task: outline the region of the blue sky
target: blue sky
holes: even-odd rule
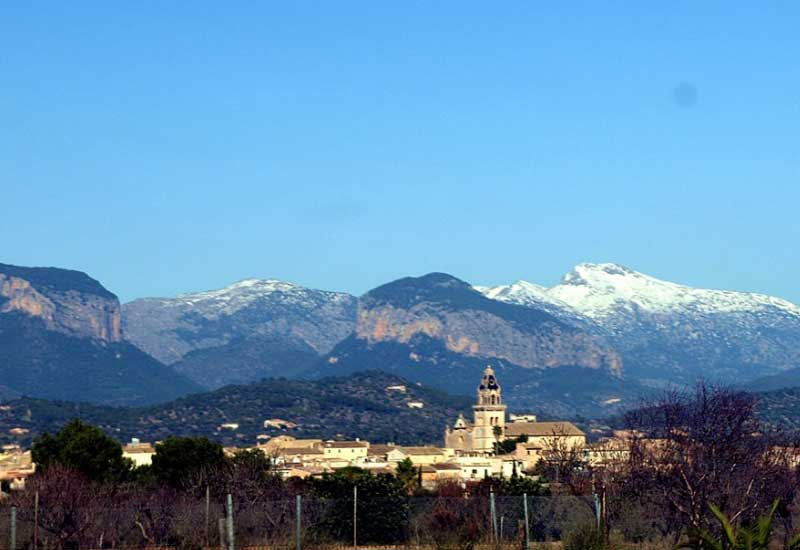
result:
[[[491,284],[523,279],[550,285],[581,261],[613,261],[664,278],[693,285],[766,292],[800,302],[798,238],[800,191],[800,5],[796,2],[446,2],[150,2],[10,3],[0,18],[0,261],[24,265],[54,265],[87,271],[125,299],[220,287],[240,278],[273,276],[311,286],[359,293],[400,276],[443,270],[475,283]]]

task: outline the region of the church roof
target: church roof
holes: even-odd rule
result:
[[[508,437],[531,436],[535,437],[550,436],[584,436],[585,434],[576,426],[570,422],[515,422],[506,425],[505,434]]]

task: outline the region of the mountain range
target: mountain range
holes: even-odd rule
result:
[[[524,281],[491,287],[473,285],[443,272],[405,278],[382,285],[358,297],[339,292],[312,289],[272,279],[248,279],[218,290],[161,298],[138,299],[121,306],[114,295],[85,274],[52,268],[23,268],[0,264],[0,400],[22,395],[120,405],[154,403],[190,393],[277,377],[315,379],[377,369],[453,393],[472,394],[481,369],[489,362],[497,369],[510,407],[551,416],[601,416],[634,404],[662,386],[691,384],[698,379],[770,389],[800,382],[800,307],[778,298],[758,294],[692,288],[654,278],[616,264],[579,264],[555,286],[545,287]]]

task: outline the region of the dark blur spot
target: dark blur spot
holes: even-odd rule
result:
[[[673,89],[673,99],[676,105],[681,108],[690,108],[694,106],[698,99],[698,93],[696,88],[691,84],[687,82],[681,82]]]

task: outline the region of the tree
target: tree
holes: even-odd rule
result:
[[[122,479],[129,475],[133,465],[131,461],[123,457],[122,447],[119,442],[106,435],[98,428],[76,419],[67,424],[53,437],[46,433],[35,441],[32,448],[32,458],[40,470],[44,471],[56,464],[76,470],[92,481],[114,481]]]
[[[339,503],[348,501],[353,502],[353,489],[357,486],[358,494],[357,518],[359,542],[383,544],[396,543],[403,540],[407,520],[408,504],[404,485],[396,476],[389,474],[374,475],[367,471],[354,467],[347,467],[332,473],[323,474],[322,478],[313,481],[313,488],[317,496]],[[336,504],[330,507],[324,519],[320,522],[336,540],[345,541],[353,539],[352,506],[344,506]]]
[[[668,393],[654,406],[634,411],[625,416],[630,436],[630,460],[619,488],[623,501],[636,502],[664,519],[674,529],[684,527],[696,532],[710,529],[709,504],[713,503],[734,525],[751,522],[777,498],[789,503],[798,483],[790,461],[792,451],[781,434],[761,424],[756,417],[754,397],[741,392],[699,384],[691,394]],[[785,506],[777,509],[779,515],[786,515]]]
[[[174,487],[178,487],[187,483],[195,476],[206,476],[212,471],[224,465],[225,459],[222,446],[203,437],[169,437],[162,443],[156,445],[155,452],[152,459],[152,472],[156,479]]]
[[[411,459],[407,457],[397,464],[396,473],[397,478],[403,485],[408,494],[412,494],[419,486],[419,471],[414,465]]]

